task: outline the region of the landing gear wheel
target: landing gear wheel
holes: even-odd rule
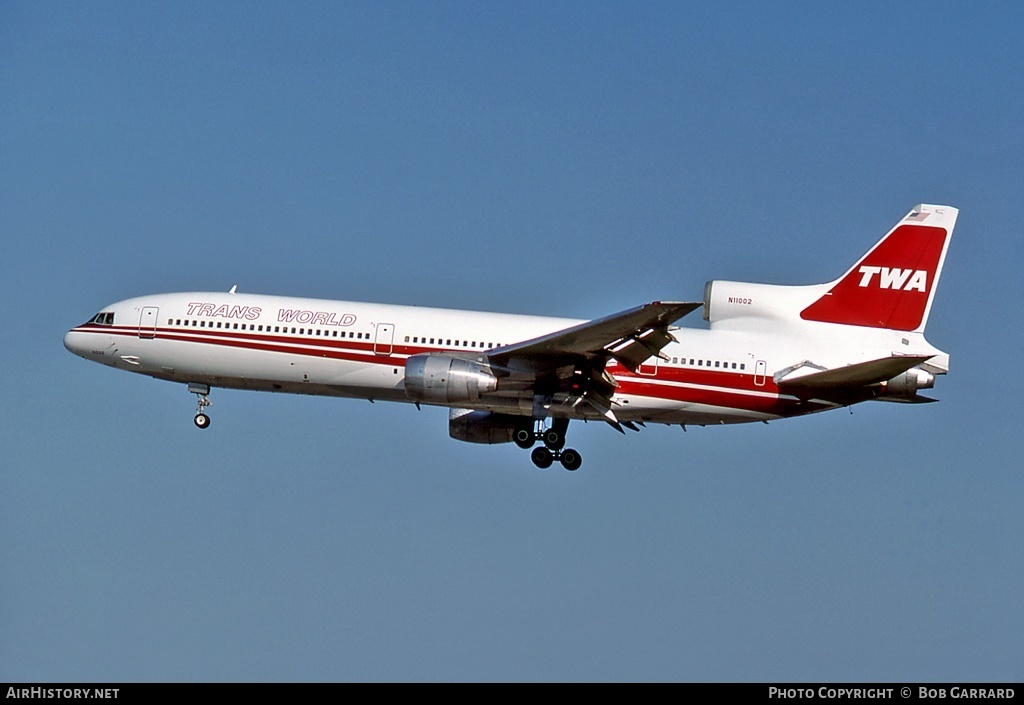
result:
[[[566,441],[564,433],[553,427],[544,431],[541,439],[548,448],[554,451],[560,450],[564,446]]]
[[[536,438],[532,429],[527,427],[520,427],[514,430],[513,440],[518,447],[525,449],[530,449],[535,444]]]
[[[211,422],[209,416],[204,413],[198,413],[194,418],[194,423],[199,429],[204,429],[208,428]]]
[[[565,470],[570,471],[578,470],[582,464],[582,459],[580,453],[574,449],[569,448],[562,451],[559,458]]]
[[[554,457],[550,450],[543,446],[539,446],[532,451],[531,456],[531,460],[538,468],[545,469],[552,465]]]

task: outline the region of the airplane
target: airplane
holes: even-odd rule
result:
[[[209,428],[210,390],[216,387],[400,402],[449,408],[449,435],[460,441],[489,444],[511,442],[530,451],[533,464],[545,469],[557,461],[568,471],[581,467],[581,453],[565,445],[570,420],[601,421],[623,433],[648,423],[687,426],[763,422],[844,407],[868,400],[919,403],[935,401],[919,393],[949,371],[949,356],[926,341],[924,331],[959,210],[949,206],[919,204],[843,275],[826,284],[789,286],[716,280],[706,283],[702,301],[653,301],[594,321],[239,293],[234,285],[227,293],[169,293],[117,301],[66,334],[63,345],[73,354],[115,368],[183,384],[198,397],[194,425]],[[679,327],[675,323],[700,307],[707,328]]]

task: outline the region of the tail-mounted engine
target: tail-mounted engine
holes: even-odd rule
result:
[[[704,305],[703,318],[713,325],[724,322],[748,319],[785,319],[794,317],[794,307],[789,300],[799,288],[720,280],[706,282],[704,293]]]
[[[895,400],[913,400],[920,389],[931,389],[934,385],[935,377],[932,373],[920,368],[915,367],[891,379],[884,383],[884,391],[881,398],[891,398]]]
[[[429,403],[447,404],[479,401],[482,395],[494,391],[497,387],[497,378],[486,364],[447,355],[422,354],[409,357],[406,362],[405,371],[405,393],[413,400]]]

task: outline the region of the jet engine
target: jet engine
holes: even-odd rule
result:
[[[453,408],[450,412],[449,423],[449,433],[452,438],[465,442],[487,444],[507,443],[513,441],[513,434],[518,425],[523,424],[522,417],[483,411]]]
[[[494,391],[497,386],[497,379],[486,364],[447,355],[420,354],[409,357],[406,362],[405,371],[405,392],[411,399],[429,403],[445,404],[478,401],[483,394]]]
[[[793,287],[718,280],[705,283],[703,317],[713,326],[728,323],[735,325],[737,321],[758,320],[762,319],[781,320],[793,319],[796,310],[791,300],[798,287]]]
[[[921,389],[930,389],[934,386],[935,376],[931,373],[923,369],[915,367],[885,382],[885,392],[883,396],[904,399],[913,399]]]

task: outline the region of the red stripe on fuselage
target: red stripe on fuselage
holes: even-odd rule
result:
[[[761,386],[754,383],[754,376],[750,374],[687,368],[659,366],[657,375],[644,375],[618,370],[615,375],[620,393],[674,401],[738,409],[781,416],[807,412],[825,407],[811,404],[780,394],[776,383],[769,376]]]
[[[614,373],[619,393],[664,400],[739,409],[775,415],[790,415],[800,406],[799,414],[811,410],[806,403],[780,396],[774,381],[768,378],[762,386],[755,385],[751,374],[661,366],[656,375],[641,375],[618,367]],[[373,341],[290,336],[228,330],[182,328],[156,328],[156,339],[257,351],[299,355],[390,366],[404,367],[407,356],[430,352],[440,352],[448,349],[392,344],[390,353],[375,353]],[[72,329],[79,332],[138,338],[139,327],[86,324]],[[462,349],[451,352],[468,352]]]

